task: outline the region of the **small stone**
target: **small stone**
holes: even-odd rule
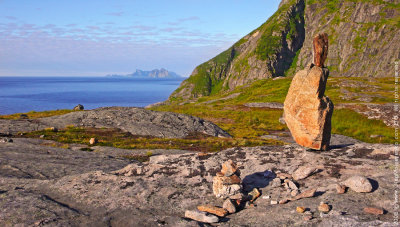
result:
[[[304,218],[305,221],[308,221],[312,219],[314,217],[311,215],[305,215]]]
[[[236,194],[235,194],[231,196],[229,196],[230,199],[237,200],[243,200],[246,196],[242,193],[238,193]]]
[[[237,170],[238,168],[236,164],[231,160],[229,160],[227,161],[222,164],[222,168],[221,172],[226,176],[230,176],[234,174]]]
[[[216,207],[211,205],[202,205],[197,207],[197,209],[200,211],[206,212],[222,217],[226,216],[228,213],[228,211],[223,208]]]
[[[305,208],[303,207],[298,207],[300,206],[296,207],[296,211],[299,213],[304,213],[305,212]]]
[[[291,200],[288,199],[283,199],[279,201],[279,204],[285,204]]]
[[[286,179],[291,179],[292,177],[290,174],[286,173],[279,173],[278,172],[277,177],[283,180]]]
[[[293,190],[297,190],[298,189],[297,185],[292,181],[287,179],[285,181],[288,185],[289,188]]]
[[[329,205],[325,203],[321,203],[318,207],[318,210],[321,212],[328,213],[330,211],[330,207]]]
[[[298,199],[313,197],[315,195],[316,189],[314,188],[315,189],[310,189],[303,192],[293,198],[293,200],[300,200]]]
[[[89,144],[92,145],[96,144],[98,142],[96,138],[92,138],[89,140]]]
[[[0,143],[12,143],[13,141],[11,138],[5,137],[0,139]]]
[[[282,115],[279,119],[279,123],[284,124],[282,125],[286,125],[286,124],[285,120],[283,116]]]
[[[304,166],[300,166],[292,175],[293,179],[297,181],[297,180],[301,180],[306,178],[312,174],[312,173],[316,171],[316,168],[314,167]]]
[[[364,210],[364,212],[369,214],[380,215],[384,214],[384,210],[380,208],[369,207],[365,207]]]
[[[261,195],[261,194],[257,188],[254,188],[248,195],[250,196],[249,200],[252,202]]]
[[[20,114],[19,119],[29,119],[29,116],[26,114]]]
[[[336,186],[337,193],[340,194],[344,194],[346,189],[346,186],[338,184]]]
[[[268,195],[264,196],[262,196],[262,199],[268,199],[272,198]]]
[[[232,201],[231,202],[231,198],[230,200],[229,198],[225,200],[223,204],[223,208],[229,212],[230,214],[231,212],[231,214],[236,212],[236,207]]]
[[[270,202],[271,205],[275,205],[278,204],[278,201],[272,200]]]
[[[292,190],[290,194],[291,194],[292,197],[294,197],[298,195],[299,193],[299,191],[297,190]]]
[[[274,187],[280,187],[281,185],[281,179],[279,178],[274,178],[272,181],[271,186]]]
[[[328,35],[325,33],[320,33],[322,34],[317,34],[313,39],[313,62],[316,66],[321,67],[325,66],[324,65],[324,63],[327,57],[328,51]]]
[[[207,212],[202,212],[196,211],[186,210],[185,213],[185,217],[191,219],[195,220],[196,221],[207,223],[216,223],[220,220],[219,219],[217,216],[210,214],[205,213]]]
[[[84,110],[84,106],[80,104],[79,104],[72,109],[76,111],[79,110]]]
[[[353,176],[346,180],[347,181],[342,182],[342,184],[352,189],[353,191],[363,193],[371,192],[372,190],[372,185],[368,179],[369,178],[367,178],[363,176]]]
[[[222,183],[225,185],[240,184],[241,183],[241,179],[236,175],[231,175],[233,176],[225,177],[226,176],[222,177],[222,180],[223,178]]]
[[[40,135],[40,138],[44,138],[46,136],[44,135]]]
[[[58,132],[58,129],[55,127],[51,127],[44,129],[47,131]]]

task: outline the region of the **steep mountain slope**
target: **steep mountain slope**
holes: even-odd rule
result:
[[[328,32],[330,44],[327,65],[333,76],[350,77],[388,77],[394,75],[394,61],[399,58],[400,36],[398,31],[400,26],[400,0],[334,0],[330,1],[316,0],[283,0],[276,13],[269,18],[265,23],[244,37],[227,50],[208,61],[196,67],[192,74],[170,97],[170,101],[193,98],[211,95],[233,89],[238,86],[245,85],[260,79],[281,76],[291,76],[297,70],[312,62],[312,37],[319,32]]]

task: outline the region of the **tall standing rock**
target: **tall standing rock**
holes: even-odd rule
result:
[[[314,64],[309,65],[304,69],[297,72],[293,79],[284,103],[284,115],[285,121],[294,139],[299,145],[310,148],[320,150],[327,150],[329,146],[331,134],[331,118],[334,106],[330,99],[324,95],[327,80],[329,73],[329,69],[322,67],[326,59],[328,48],[328,38],[326,33],[315,36],[313,41],[314,49]]]

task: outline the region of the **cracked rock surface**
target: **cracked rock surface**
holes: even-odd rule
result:
[[[62,128],[72,125],[79,127],[110,128],[117,128],[135,135],[145,135],[166,138],[182,138],[194,132],[204,133],[211,136],[226,137],[230,137],[230,135],[214,124],[210,122],[197,117],[169,112],[162,112],[147,110],[142,108],[128,107],[105,107],[92,110],[74,112],[63,115],[37,119],[31,119],[9,120],[0,119],[0,134],[15,134],[19,132],[36,131],[51,127]]]
[[[235,162],[243,182],[244,194],[257,187],[262,195],[250,206],[231,214],[220,220],[218,226],[341,226],[394,226],[393,219],[394,208],[393,195],[396,186],[394,182],[394,145],[368,144],[343,136],[332,136],[333,149],[323,152],[309,151],[293,143],[282,146],[269,146],[232,148],[207,155],[199,155],[193,152],[160,150],[147,162],[141,163],[118,158],[118,153],[109,152],[107,149],[91,152],[69,149],[45,146],[41,140],[15,138],[14,143],[0,143],[0,226],[22,225],[67,226],[199,226],[196,221],[183,218],[186,210],[196,210],[197,205],[206,204],[222,206],[224,200],[215,198],[212,189],[212,181],[217,172],[221,171],[221,164],[228,160]],[[290,197],[290,191],[281,185],[272,185],[277,176],[293,174],[299,167],[305,165],[315,167],[318,171],[304,179],[295,182],[301,193],[311,189],[316,189],[314,197],[290,201],[285,204],[272,205],[271,200],[278,201]],[[374,189],[369,193],[358,193],[350,189],[343,194],[337,194],[336,185],[352,176],[361,174],[369,179]],[[364,207],[377,207],[386,210],[383,215],[374,215],[363,212]],[[295,212],[298,206],[310,208],[312,220],[305,220],[302,214]],[[331,206],[330,213],[319,213],[318,208],[321,201]]]

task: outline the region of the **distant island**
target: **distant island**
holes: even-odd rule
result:
[[[123,75],[115,74],[111,74],[105,76],[107,77],[121,77],[144,78],[181,78],[183,77],[174,72],[170,72],[167,70],[163,68],[159,69],[155,69],[150,71],[145,71],[137,69],[134,73]]]

